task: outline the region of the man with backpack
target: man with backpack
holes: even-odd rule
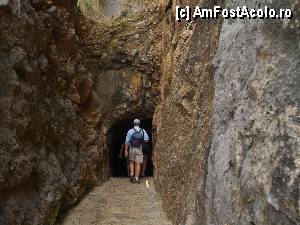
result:
[[[140,171],[140,164],[143,163],[143,145],[149,141],[149,137],[145,130],[142,128],[140,128],[140,120],[135,118],[134,123],[134,127],[127,132],[125,143],[125,156],[127,156],[128,155],[128,151],[129,149],[129,158],[130,164],[129,162],[130,172],[130,180],[131,182],[140,183],[139,177]]]

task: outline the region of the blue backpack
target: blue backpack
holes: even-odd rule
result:
[[[143,129],[141,127],[139,131],[137,131],[134,127],[133,130],[134,128],[134,133],[132,134],[130,139],[131,147],[138,148],[140,148],[142,146],[144,137]]]

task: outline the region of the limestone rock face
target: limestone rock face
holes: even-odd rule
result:
[[[300,223],[299,200],[300,179],[299,174],[299,139],[300,135],[299,116],[299,73],[300,69],[299,62],[299,1],[255,1],[225,1],[227,9],[245,5],[252,9],[267,5],[271,8],[289,8],[294,11],[294,20],[224,20],[220,37],[218,32],[219,24],[215,21],[200,21],[182,25],[172,23],[173,19],[170,9],[167,13],[163,30],[167,33],[163,36],[166,49],[162,64],[161,99],[154,114],[155,136],[156,142],[154,155],[155,161],[155,180],[157,188],[161,193],[167,211],[175,224],[207,224],[211,225],[232,224],[240,225],[261,224],[280,224],[292,225]],[[202,1],[202,6],[206,8],[215,5],[222,5],[222,1]],[[166,8],[179,4],[177,1],[163,1]],[[180,1],[181,5],[192,5],[191,1]],[[213,106],[209,104],[213,101]]]
[[[155,145],[154,153],[155,175],[155,181],[157,189],[161,193],[166,211],[175,224],[190,224],[198,222],[199,217],[203,221],[202,215],[204,211],[203,199],[206,161],[210,146],[212,126],[213,76],[213,66],[212,61],[217,48],[219,30],[221,24],[219,20],[210,20],[194,21],[190,23],[183,22],[181,23],[175,22],[174,13],[176,1],[170,6],[170,1],[166,1],[163,10],[165,11],[164,26],[162,27],[164,52],[161,69],[160,99],[154,115]],[[201,7],[210,7],[221,4],[221,1],[203,1]],[[196,2],[184,1],[180,5],[194,5]]]
[[[115,125],[122,121],[133,121],[134,117],[142,120],[151,119],[159,96],[159,88],[161,52],[161,20],[158,13],[158,9],[150,4],[149,7],[144,6],[139,13],[135,13],[105,20],[89,20],[91,16],[89,13],[85,14],[80,18],[80,22],[78,30],[80,34],[80,44],[87,61],[87,69],[91,74],[94,91],[94,95],[98,100],[98,113],[95,119],[98,119],[98,129],[101,137],[101,141],[103,148],[103,160],[98,166],[97,172],[100,176],[109,177],[109,157],[113,150],[110,146],[112,130]],[[89,115],[89,110],[85,110],[83,115]],[[91,103],[87,102],[83,105],[88,105]],[[95,108],[92,104],[91,109]]]
[[[299,225],[300,156],[299,147],[300,128],[299,121],[300,54],[299,0],[270,1],[264,0],[208,0],[198,1],[184,0],[102,1],[90,0],[92,10],[78,12],[76,0],[9,0],[0,2],[0,200],[0,225],[43,224],[54,224],[58,215],[77,203],[91,187],[109,179],[110,134],[113,126],[125,119],[153,117],[154,182],[162,198],[164,207],[174,224],[229,225]],[[233,8],[243,4],[253,8],[257,7],[292,8],[295,16],[293,20],[201,20],[179,23],[175,21],[175,6],[180,4],[208,8],[218,5]]]
[[[78,0],[78,4],[80,8],[84,13],[85,14],[92,18],[97,19],[109,19],[118,17],[121,15],[127,15],[137,13],[141,11],[144,7],[145,3],[145,0],[138,0],[140,1],[132,0],[89,0],[91,1],[83,0]],[[149,2],[153,2],[155,1],[151,1]]]
[[[53,224],[59,214],[78,202],[90,188],[96,184],[100,184],[109,178],[109,158],[110,150],[107,142],[111,126],[118,121],[130,117],[151,118],[157,100],[158,74],[159,63],[154,62],[159,60],[154,53],[161,52],[151,48],[160,42],[153,30],[153,37],[144,42],[147,27],[136,33],[142,27],[154,21],[145,21],[143,17],[136,18],[133,22],[130,18],[121,18],[103,26],[88,20],[84,15],[76,14],[76,1],[46,1],[12,0],[4,6],[0,6],[0,112],[1,116],[0,135],[0,224],[7,225],[32,224]],[[131,34],[126,33],[130,30]]]
[[[1,0],[0,2],[0,6],[3,6],[8,5],[9,1],[7,0]]]
[[[206,208],[207,224],[232,224],[247,225],[251,224],[280,225],[293,225],[300,224],[299,202],[300,168],[300,137],[299,115],[300,59],[299,43],[300,39],[299,16],[299,1],[280,1],[280,8],[292,8],[296,17],[292,20],[225,20],[222,29],[217,54],[214,60],[215,67],[214,128],[212,146],[209,156],[206,189]],[[240,5],[247,5],[252,8],[267,5],[275,8],[279,8],[279,1],[251,1],[235,1],[227,0],[225,6],[234,8]]]
[[[69,207],[77,201],[97,180],[95,172],[96,162],[101,159],[101,151],[95,127],[97,123],[87,123],[81,118],[81,113],[84,108],[79,107],[81,99],[90,99],[90,93],[81,89],[80,85],[88,76],[87,72],[80,71],[79,67],[84,67],[84,58],[76,42],[77,37],[74,31],[74,24],[69,13],[64,8],[58,7],[49,2],[43,1],[35,1],[33,6],[29,0],[23,1],[11,1],[9,7],[0,8],[0,97],[1,124],[0,129],[0,224],[7,225],[16,224],[53,224],[59,210]]]

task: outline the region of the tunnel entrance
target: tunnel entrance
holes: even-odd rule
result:
[[[133,127],[133,122],[134,118],[122,120],[117,123],[113,125],[109,133],[108,144],[110,155],[109,154],[110,160],[109,164],[110,166],[110,175],[114,177],[127,177],[127,163],[124,157],[120,160],[119,156],[122,144],[125,142],[125,138],[128,131],[130,129]],[[141,127],[148,133],[150,140],[149,139],[150,152],[145,173],[146,176],[153,176],[152,148],[152,119],[141,119]]]

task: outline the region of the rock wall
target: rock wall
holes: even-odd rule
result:
[[[157,100],[159,79],[158,71],[159,63],[155,63],[156,44],[158,35],[153,32],[152,37],[143,42],[150,23],[158,20],[156,15],[149,21],[136,15],[130,18],[124,17],[101,24],[89,20],[85,15],[77,14],[76,1],[25,1],[11,0],[0,5],[0,80],[1,94],[0,107],[1,115],[0,138],[0,225],[37,224],[53,224],[59,214],[78,202],[91,187],[108,179],[109,175],[109,151],[107,141],[111,126],[124,118],[136,117],[151,118]],[[130,42],[132,46],[125,46]]]
[[[219,22],[210,20],[179,24],[174,22],[171,9],[176,5],[193,5],[192,1],[165,1],[166,11],[164,30],[164,49],[167,49],[162,65],[161,92],[161,99],[155,111],[154,122],[156,129],[155,162],[155,185],[162,195],[166,211],[175,224],[235,224],[239,225],[268,224],[299,224],[299,156],[299,139],[300,135],[299,116],[299,1],[293,1],[238,1],[228,1],[224,2],[228,8],[246,5],[252,9],[267,5],[272,8],[292,8],[295,16],[293,20],[223,20],[221,33],[219,38]],[[201,1],[202,6],[223,5],[222,1]]]
[[[214,70],[212,61],[216,51],[221,23],[219,20],[209,20],[175,23],[175,5],[197,5],[191,1],[165,1],[163,5],[164,17],[164,26],[162,27],[164,52],[161,70],[160,100],[154,114],[155,143],[154,156],[156,189],[161,193],[166,211],[175,224],[189,224],[196,223],[199,217],[203,221],[204,205],[202,201],[204,191],[204,186],[206,161],[210,146],[212,133],[212,108],[214,85]],[[204,8],[222,4],[222,1],[203,1],[200,5]]]
[[[84,13],[85,14],[95,19],[101,18],[102,19],[109,19],[118,17],[122,14],[123,15],[138,13],[143,9],[144,9],[145,4],[144,0],[138,0],[140,1],[132,0],[78,0],[79,6]]]
[[[109,179],[109,150],[108,142],[111,128],[120,121],[137,117],[144,119],[153,117],[155,184],[162,197],[167,214],[175,224],[234,224],[238,225],[269,224],[299,225],[299,135],[299,4],[298,0],[264,1],[205,0],[196,2],[188,0],[143,1],[143,8],[133,2],[133,13],[128,13],[119,7],[122,1],[112,1],[119,6],[108,7],[107,12],[119,17],[102,20],[90,19],[93,12],[106,13],[102,4],[108,1],[89,1],[95,3],[93,10],[78,14],[77,1],[10,0],[0,2],[0,110],[1,114],[0,139],[0,224],[53,224],[58,214],[73,205],[94,185]],[[176,5],[200,5],[207,8],[217,5],[232,7],[246,4],[250,7],[260,7],[267,3],[271,7],[294,8],[295,20],[201,20],[178,23],[174,19]]]
[[[272,8],[292,8],[295,16],[292,20],[226,20],[223,24],[217,54],[214,60],[214,64],[216,68],[215,77],[214,116],[214,134],[209,159],[206,189],[206,206],[207,224],[231,224],[248,225],[252,224],[277,225],[293,225],[300,224],[299,198],[300,180],[300,129],[299,118],[300,56],[299,45],[300,41],[299,12],[299,1],[251,1],[233,1],[227,0],[226,7],[235,7],[239,5],[246,5],[251,8],[267,5]]]
[[[157,7],[151,5],[144,8],[139,13],[135,13],[128,15],[123,15],[117,18],[108,20],[93,20],[85,23],[86,18],[81,17],[79,27],[81,46],[87,58],[89,71],[93,73],[95,90],[100,100],[100,112],[99,116],[100,120],[97,127],[104,141],[102,145],[104,149],[104,161],[98,170],[103,171],[102,174],[107,174],[110,159],[106,158],[110,155],[109,143],[112,127],[122,121],[127,120],[131,121],[137,117],[143,120],[147,119],[151,119],[159,96],[160,68],[161,43],[160,20]]]
[[[95,173],[96,162],[101,160],[102,154],[98,137],[98,132],[95,128],[97,121],[91,119],[97,111],[96,104],[92,108],[91,114],[85,118],[82,114],[89,108],[83,104],[89,101],[98,102],[93,96],[93,88],[87,85],[90,75],[85,68],[85,59],[77,43],[78,37],[76,33],[72,16],[65,8],[50,1],[13,1],[0,8],[0,75],[1,97],[0,109],[1,113],[0,140],[0,224],[52,224],[56,217],[59,210],[67,208],[78,200],[97,181]]]

